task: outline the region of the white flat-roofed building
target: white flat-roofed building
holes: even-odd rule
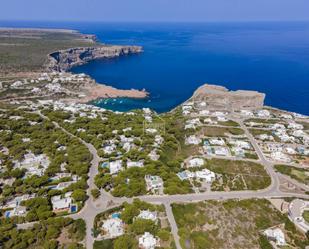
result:
[[[292,133],[293,136],[298,137],[302,137],[306,136],[306,133],[302,130],[294,130]]]
[[[144,130],[147,132],[145,133],[154,134],[158,132],[157,129],[152,128],[148,128]]]
[[[286,147],[285,146],[284,151],[288,154],[294,155],[297,154],[296,150],[294,148],[290,147]]]
[[[218,116],[217,119],[219,122],[227,122],[228,120],[226,117],[222,116]]]
[[[188,167],[198,167],[203,166],[205,162],[204,163],[204,159],[200,158],[193,158],[189,160],[188,163]]]
[[[103,229],[106,234],[105,238],[113,238],[118,237],[124,234],[124,225],[121,219],[117,218],[111,218],[109,219],[104,221],[104,222],[102,226]]]
[[[163,182],[162,178],[158,176],[146,175],[145,176],[146,187],[147,191],[155,191],[159,190],[163,188]]]
[[[290,129],[297,130],[302,130],[304,128],[302,124],[299,124],[297,123],[292,122],[288,124],[288,128]]]
[[[225,142],[223,138],[210,138],[209,141],[210,144],[213,145],[218,145],[222,146],[225,145]]]
[[[220,156],[228,156],[230,155],[229,151],[227,147],[215,147],[214,150],[215,155]]]
[[[48,167],[50,163],[49,159],[45,154],[35,155],[32,153],[30,152],[24,155],[24,159],[21,161],[12,161],[14,162],[14,166],[18,168],[25,169],[27,170],[26,175],[26,176],[35,175],[42,176]]]
[[[240,113],[241,115],[251,117],[254,115],[252,111],[246,110],[241,110]]]
[[[214,179],[215,181],[215,173],[207,169],[204,169],[200,171],[196,171],[195,173],[195,177],[202,180],[206,181],[207,183],[211,183]]]
[[[280,228],[276,228],[274,229],[268,229],[263,232],[264,235],[270,240],[275,241],[276,245],[278,246],[282,246],[286,245],[285,236],[281,229]]]
[[[270,117],[270,112],[267,110],[260,110],[257,112],[257,116],[260,117]]]
[[[209,110],[201,110],[200,112],[199,110],[199,115],[202,116],[206,116],[210,114]]]
[[[185,139],[185,143],[189,145],[197,145],[201,143],[202,141],[201,139],[194,135],[192,135],[190,136]]]
[[[145,232],[143,236],[139,238],[139,248],[144,249],[155,249],[158,245],[159,247],[158,243],[158,240],[151,234],[149,232]]]
[[[56,212],[69,210],[73,201],[71,197],[72,193],[73,192],[67,192],[63,198],[61,195],[54,196],[51,198],[51,202],[53,207],[53,211]]]
[[[140,167],[138,168],[144,167],[144,161],[142,160],[138,161],[127,161],[127,168],[136,167]]]
[[[278,116],[284,119],[292,119],[293,118],[292,115],[283,113]]]
[[[141,210],[139,216],[138,214],[137,218],[149,220],[156,221],[157,219],[157,212],[152,212],[148,210]]]
[[[257,138],[263,141],[267,140],[270,141],[274,141],[274,137],[271,135],[265,134],[261,134],[257,136]]]
[[[250,150],[251,148],[251,146],[249,142],[240,140],[230,140],[229,143],[237,147],[244,149]]]
[[[114,144],[110,144],[112,145],[107,145],[103,147],[103,150],[105,154],[109,155],[113,153],[116,149],[116,145]]]
[[[276,151],[278,152],[272,152],[271,155],[270,155],[273,160],[287,163],[291,162],[291,160],[289,156],[280,151]]]
[[[153,149],[148,155],[148,156],[151,160],[156,161],[160,158],[160,155],[158,154],[156,149]]]
[[[117,161],[113,161],[109,163],[109,166],[110,174],[116,174],[123,169],[122,166],[122,160],[115,160]]]

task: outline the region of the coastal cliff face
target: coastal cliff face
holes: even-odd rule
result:
[[[213,85],[205,84],[196,90],[190,100],[198,101],[202,101],[206,102],[208,107],[211,107],[217,109],[231,110],[250,109],[257,109],[263,107],[264,103],[265,95],[266,94],[255,91],[246,91],[242,90],[234,91],[230,91],[226,88],[222,86]]]
[[[66,71],[75,66],[81,65],[86,63],[92,60],[117,57],[119,56],[142,52],[142,47],[138,46],[114,46],[102,45],[104,46],[92,47],[84,47],[72,48],[64,50],[57,51],[49,54],[48,58],[47,69],[51,71]]]

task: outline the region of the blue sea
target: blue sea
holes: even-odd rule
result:
[[[141,45],[144,49],[144,53],[112,59],[99,60],[71,69],[76,73],[84,73],[88,74],[99,82],[123,89],[146,89],[150,94],[150,98],[141,100],[124,98],[93,102],[99,106],[115,110],[124,111],[144,107],[149,107],[159,112],[164,112],[173,108],[189,98],[197,87],[205,83],[223,85],[232,90],[243,89],[260,91],[266,93],[266,104],[274,107],[309,115],[309,23],[299,22],[216,23],[91,23],[54,23],[34,22],[30,23],[22,22],[0,22],[0,26],[68,28],[75,29],[85,33],[95,33],[101,42],[112,44],[131,45]]]

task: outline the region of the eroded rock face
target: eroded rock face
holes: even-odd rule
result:
[[[266,94],[255,91],[248,91],[242,90],[234,91],[230,91],[226,88],[222,86],[213,85],[205,84],[196,90],[190,100],[199,101],[205,101],[208,107],[218,109],[230,110],[251,109],[257,109],[263,107],[264,103],[265,95]]]
[[[49,60],[47,66],[48,69],[52,71],[66,71],[75,66],[81,65],[93,60],[105,58],[111,58],[134,53],[138,53],[142,52],[142,47],[138,46],[113,46],[103,45],[96,47],[80,47],[57,51],[50,54],[48,58]]]

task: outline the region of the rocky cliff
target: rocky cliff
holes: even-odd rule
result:
[[[216,109],[234,110],[247,109],[257,109],[263,107],[264,103],[265,95],[266,94],[255,91],[246,91],[242,90],[234,91],[230,91],[226,88],[222,86],[213,85],[205,84],[200,87],[196,90],[190,100],[199,101],[205,101],[208,107]]]
[[[100,45],[102,46],[88,47],[84,47],[72,48],[64,50],[57,51],[49,54],[48,58],[47,69],[54,71],[66,71],[75,66],[81,65],[86,63],[92,60],[107,58],[111,58],[129,54],[142,52],[142,47],[138,46],[118,46]]]

